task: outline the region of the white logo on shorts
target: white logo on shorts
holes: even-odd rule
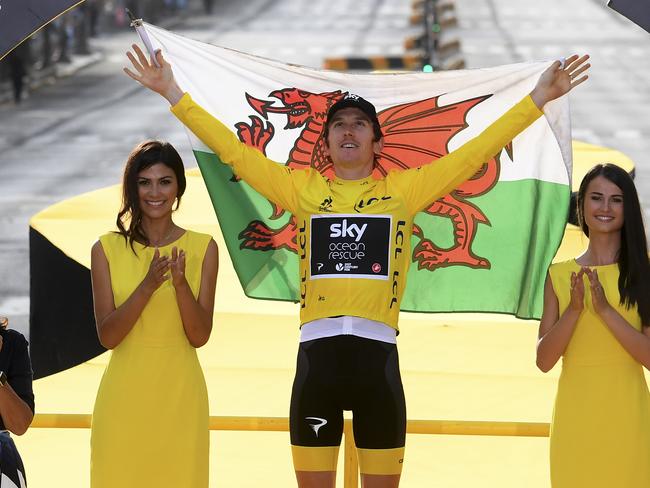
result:
[[[318,432],[320,428],[327,424],[327,420],[322,418],[314,417],[305,417],[305,420],[310,421],[310,420],[318,422],[316,423],[309,423],[310,427],[314,430],[317,438],[318,436]]]

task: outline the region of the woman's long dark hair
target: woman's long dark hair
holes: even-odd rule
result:
[[[650,326],[650,265],[642,213],[636,189],[633,180],[625,170],[613,164],[597,164],[585,176],[580,185],[577,202],[578,220],[585,235],[589,237],[589,231],[584,218],[584,203],[588,184],[596,177],[602,176],[613,183],[621,189],[623,196],[623,226],[621,230],[621,245],[618,255],[619,276],[618,285],[621,305],[625,305],[628,309],[636,304],[643,326]]]
[[[133,244],[134,240],[149,245],[149,240],[142,227],[142,212],[140,206],[138,190],[138,173],[156,164],[161,163],[170,168],[175,174],[178,186],[177,201],[175,209],[180,205],[180,201],[186,187],[186,182],[183,163],[181,157],[172,145],[166,142],[154,140],[149,140],[141,143],[132,150],[126,162],[123,179],[122,207],[117,216],[116,224],[121,235],[128,241],[133,251],[135,252]]]

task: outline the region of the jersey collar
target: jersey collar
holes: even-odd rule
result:
[[[335,177],[331,180],[334,185],[348,187],[352,187],[367,186],[374,182],[375,178],[371,175],[363,179],[351,180],[343,179]]]

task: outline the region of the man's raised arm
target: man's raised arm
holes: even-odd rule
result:
[[[566,94],[572,89],[585,81],[588,77],[585,72],[590,66],[587,62],[589,56],[572,55],[563,63],[556,61],[542,73],[533,91],[493,123],[480,134],[449,154],[428,164],[392,175],[396,184],[404,193],[413,213],[422,210],[439,198],[454,190],[478,171],[484,163],[494,156],[508,143],[542,115],[542,108],[548,102]]]
[[[296,205],[296,189],[301,187],[307,175],[305,171],[294,171],[269,159],[257,149],[244,144],[223,124],[192,100],[189,94],[184,93],[175,80],[171,66],[164,58],[160,50],[155,53],[159,67],[149,60],[138,46],[133,44],[133,52],[127,52],[127,56],[132,64],[134,71],[124,67],[124,73],[145,87],[159,94],[168,101],[175,116],[216,154],[222,162],[231,166],[236,174],[262,195],[288,211],[294,212]]]

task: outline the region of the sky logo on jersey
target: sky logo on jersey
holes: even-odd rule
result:
[[[330,225],[330,237],[334,238],[343,237],[349,237],[354,238],[355,242],[359,242],[363,236],[364,233],[367,227],[367,224],[363,224],[360,228],[357,224],[348,224],[348,219],[343,219],[342,223],[334,223]]]
[[[391,215],[367,215],[341,214],[325,215],[319,214],[311,216],[311,253],[310,260],[311,279],[328,278],[359,278],[388,280],[388,262],[390,253],[392,221]]]

